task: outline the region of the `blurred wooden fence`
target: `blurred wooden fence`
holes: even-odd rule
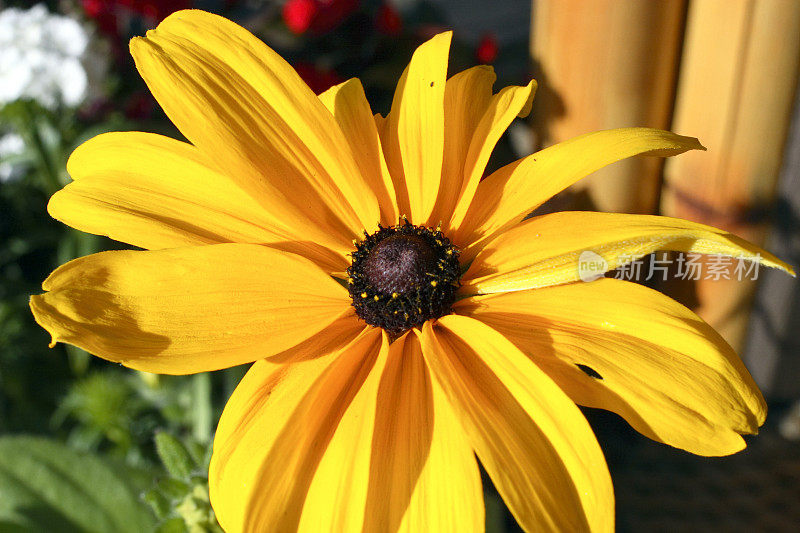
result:
[[[650,158],[638,158],[606,168],[576,186],[574,207],[633,213],[650,213],[680,217],[724,228],[763,246],[778,213],[782,236],[800,234],[797,212],[776,208],[776,191],[783,191],[782,207],[792,206],[791,191],[777,184],[787,152],[787,140],[800,67],[800,0],[533,0],[531,51],[541,88],[533,112],[533,126],[541,145],[549,145],[588,131],[633,125],[663,128],[699,138],[709,152],[692,152],[663,162]],[[757,281],[722,280],[672,282],[665,290],[694,309],[711,324],[741,353],[744,348]],[[749,343],[748,364],[767,392],[776,380],[777,359],[791,357],[796,373],[800,368],[797,340],[798,316],[791,320],[779,318],[797,314],[797,282],[788,278],[778,286],[795,298],[759,298],[758,312],[770,314],[772,327],[753,330],[759,343]],[[780,390],[780,396],[800,394],[800,384]],[[798,267],[796,250],[788,249],[784,257]],[[797,174],[784,169],[784,180],[792,180],[798,190]],[[759,354],[772,353],[769,370]],[[800,383],[800,373],[793,378]]]

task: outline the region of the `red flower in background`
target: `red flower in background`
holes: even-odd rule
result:
[[[302,34],[309,30],[313,33],[319,35],[331,31],[359,7],[359,0],[288,0],[284,5],[282,12],[284,22],[291,31],[297,34]]]
[[[383,4],[379,9],[375,21],[376,29],[381,33],[391,36],[395,36],[400,34],[402,29],[402,19],[398,11],[391,4]]]
[[[317,6],[315,0],[288,0],[284,5],[282,12],[284,22],[291,31],[297,34],[305,33],[309,28],[317,11]]]
[[[86,14],[91,18],[95,18],[99,16],[103,11],[106,3],[101,0],[82,0],[82,6]]]
[[[134,12],[146,17],[152,19],[157,23],[173,12],[191,7],[191,0],[116,0],[117,4],[127,8]]]
[[[82,0],[82,6],[86,14],[89,18],[94,20],[101,32],[107,35],[117,36],[118,31],[117,19],[115,9],[115,2],[102,0]]]
[[[124,106],[124,113],[127,118],[135,120],[143,120],[151,118],[157,106],[156,101],[148,91],[137,91],[128,97]]]
[[[297,62],[292,65],[299,75],[314,92],[318,94],[323,92],[331,87],[345,81],[338,73],[333,70],[320,68],[311,63],[305,62]]]
[[[499,50],[499,45],[496,36],[491,33],[486,33],[481,39],[476,49],[475,55],[478,62],[485,64],[492,63],[497,57]]]

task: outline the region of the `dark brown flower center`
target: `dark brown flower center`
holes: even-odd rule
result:
[[[381,241],[373,248],[365,260],[363,269],[369,283],[378,291],[389,294],[394,293],[405,293],[412,290],[429,280],[426,276],[436,268],[436,258],[433,250],[420,236],[395,234]]]
[[[348,271],[348,285],[354,308],[359,317],[367,323],[384,329],[394,334],[399,334],[430,319],[436,318],[450,313],[459,284],[460,268],[458,261],[458,250],[438,229],[416,226],[405,221],[395,226],[383,227],[356,244],[356,249],[352,254],[352,264]]]

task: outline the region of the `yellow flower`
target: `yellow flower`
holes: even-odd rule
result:
[[[613,267],[658,249],[745,256],[791,272],[787,264],[727,232],[681,220],[649,216],[569,212],[522,219],[545,200],[600,167],[637,154],[667,156],[702,147],[696,139],[641,127],[592,133],[541,151],[481,178],[493,147],[514,118],[527,114],[536,84],[491,92],[495,77],[490,67],[475,67],[446,79],[450,33],[440,34],[418,48],[399,82],[389,116],[373,115],[356,78],[315,96],[283,59],[240,26],[202,11],[181,11],[130,44],[137,66],[159,103],[190,143],[141,132],[102,134],[76,149],[67,166],[75,181],[53,196],[48,211],[66,224],[147,249],[98,253],[62,265],[44,283],[45,293],[30,299],[35,318],[53,337],[134,369],[175,374],[202,372],[255,361],[229,401],[218,426],[210,472],[211,501],[226,531],[480,531],[484,525],[479,459],[522,528],[531,531],[610,531],[614,522],[613,492],[603,453],[576,404],[614,410],[647,437],[702,455],[727,455],[745,447],[740,434],[755,433],[765,417],[765,403],[745,367],[720,336],[689,310],[647,287],[612,279],[580,283],[577,262],[581,251],[594,250]]]

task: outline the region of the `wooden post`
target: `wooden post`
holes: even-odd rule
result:
[[[531,51],[540,88],[534,103],[533,125],[541,145],[546,146],[594,130],[632,126],[646,126],[667,129],[671,117],[678,53],[682,34],[685,5],[683,0],[662,1],[642,0],[536,0],[533,4]],[[636,213],[654,213],[657,208],[662,162],[654,158],[634,158],[603,169],[575,186],[587,191],[592,205],[599,210]]]
[[[672,130],[678,133],[697,136],[709,151],[690,153],[667,160],[661,206],[662,214],[684,218],[724,228],[758,244],[763,243],[788,128],[800,61],[800,3],[795,0],[756,1],[752,0],[693,0],[690,5]],[[755,283],[734,280],[702,280],[694,284],[696,311],[719,331],[738,350],[742,349]]]

